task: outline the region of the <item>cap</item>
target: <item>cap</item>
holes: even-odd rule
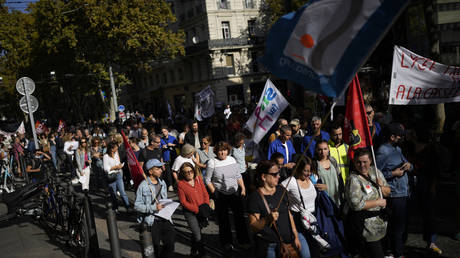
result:
[[[146,169],[149,170],[154,167],[161,167],[166,163],[161,162],[157,159],[151,159],[147,161],[146,165]]]
[[[398,123],[391,123],[388,127],[389,131],[391,135],[403,136],[404,134],[404,128],[402,124]]]
[[[300,120],[298,119],[294,119],[290,121],[290,125],[292,125],[299,126],[300,124]]]

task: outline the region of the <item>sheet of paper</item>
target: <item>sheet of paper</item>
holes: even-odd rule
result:
[[[179,205],[179,203],[174,201],[170,199],[162,199],[158,202],[164,206],[164,208],[154,215],[163,218],[170,221],[172,223],[173,223],[171,218],[173,214]]]

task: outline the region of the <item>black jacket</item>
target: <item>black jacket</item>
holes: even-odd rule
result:
[[[195,136],[192,131],[190,131],[185,135],[184,139],[184,143],[186,143],[190,144],[195,147]],[[201,135],[199,131],[198,134],[198,138],[201,143],[201,137],[200,139]]]

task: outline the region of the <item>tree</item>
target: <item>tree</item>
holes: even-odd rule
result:
[[[306,3],[306,1],[296,0],[263,0],[259,10],[260,16],[260,22],[261,30],[267,33],[271,26],[282,16],[292,11],[298,10],[302,6]]]
[[[134,0],[104,1],[94,0],[41,0],[29,6],[29,14],[20,14],[30,21],[30,31],[25,32],[27,43],[32,48],[24,53],[28,58],[28,62],[23,69],[18,65],[11,66],[11,70],[20,71],[37,81],[39,86],[51,97],[61,96],[64,92],[65,102],[62,97],[55,100],[71,109],[81,106],[87,97],[97,95],[100,84],[102,89],[108,89],[108,66],[111,65],[117,68],[118,74],[117,79],[119,83],[130,83],[126,75],[131,70],[147,70],[151,62],[175,57],[184,54],[183,41],[183,33],[170,30],[168,26],[174,22],[176,18],[171,12],[169,4],[164,1]],[[49,71],[56,71],[56,80],[50,82]],[[12,13],[4,12],[6,16],[12,16]],[[71,115],[76,110],[71,110]]]

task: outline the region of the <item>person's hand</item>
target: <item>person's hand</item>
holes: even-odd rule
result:
[[[384,185],[383,181],[379,178],[377,178],[377,183],[380,187],[384,186]]]
[[[295,238],[294,243],[297,249],[300,250],[301,250],[301,245],[299,240],[297,236],[295,236]]]
[[[387,205],[386,200],[387,199],[378,199],[377,202],[378,206],[383,207],[383,208],[386,207],[386,203]]]
[[[162,204],[158,203],[156,205],[158,211],[162,210],[164,207]]]
[[[392,170],[392,175],[396,177],[399,177],[404,175],[404,170],[400,168],[396,168],[393,172]]]
[[[325,184],[316,184],[314,185],[317,190],[322,191],[327,190],[327,185]]]
[[[241,196],[245,196],[246,194],[245,188],[242,188],[241,191]]]
[[[410,170],[411,166],[412,165],[408,162],[406,162],[406,164],[405,162],[401,168],[403,171],[407,171]]]
[[[192,156],[191,158],[194,163],[197,164],[198,162],[196,158],[194,157],[196,156]]]
[[[270,213],[269,218],[270,223],[278,220],[279,216],[279,212],[276,210],[274,210]]]
[[[161,148],[165,149],[169,146],[165,145],[162,145],[164,146]]]
[[[285,167],[289,169],[291,169],[297,164],[293,162],[291,162],[286,164],[285,163]]]

